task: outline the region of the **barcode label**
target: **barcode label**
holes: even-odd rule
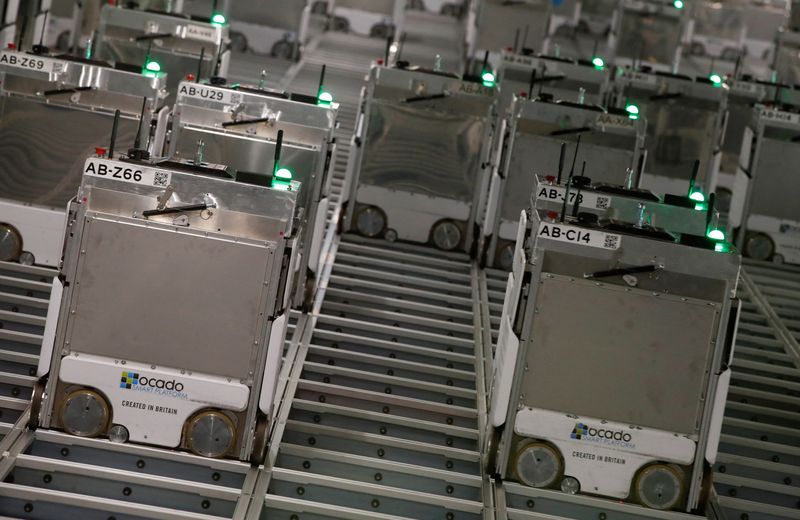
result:
[[[620,235],[605,234],[603,247],[607,249],[619,249],[619,241]]]
[[[544,221],[540,223],[537,237],[542,238],[579,245],[611,250],[615,250],[619,248],[621,239],[620,235],[611,234],[596,230],[577,227],[564,224],[559,224]]]
[[[766,109],[762,109],[761,113],[761,117],[766,120],[783,122],[791,124],[795,124],[800,123],[800,114],[791,113],[778,110]]]
[[[238,104],[242,99],[242,94],[233,91],[229,89],[211,87],[194,83],[186,82],[182,82],[179,87],[178,97],[186,97],[228,104]]]
[[[206,41],[216,44],[218,32],[216,28],[208,26],[202,26],[190,24],[186,26],[186,37],[197,40]]]
[[[601,196],[588,191],[582,191],[578,196],[577,189],[574,188],[570,190],[567,204],[574,204],[577,196],[578,202],[580,208],[598,209],[608,209],[610,206],[610,197],[606,196]],[[537,198],[544,199],[560,203],[563,203],[566,193],[566,188],[559,186],[550,186],[544,185],[539,190],[537,194]]]
[[[155,171],[154,176],[153,185],[156,186],[165,187],[169,184],[170,176],[170,172],[160,171]]]
[[[29,55],[18,52],[7,51],[0,53],[0,65],[5,65],[32,71],[52,73],[58,73],[63,71],[65,65],[63,61],[41,56]]]
[[[629,72],[628,75],[631,81],[653,85],[656,84],[656,76],[651,74],[647,74],[638,72]]]
[[[167,171],[143,167],[130,163],[98,158],[91,158],[86,161],[84,171],[84,175],[103,178],[130,183],[150,186],[163,187],[167,186],[170,182],[171,178],[171,173]]]

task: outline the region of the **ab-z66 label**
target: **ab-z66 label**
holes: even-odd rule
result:
[[[170,180],[171,174],[165,171],[131,166],[119,162],[100,159],[91,159],[85,163],[84,175],[99,177],[138,184],[161,187],[167,186]]]

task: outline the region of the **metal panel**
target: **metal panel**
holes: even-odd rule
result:
[[[758,173],[752,180],[752,204],[750,210],[750,215],[763,215],[793,221],[798,219],[798,206],[796,196],[797,190],[800,185],[800,177],[793,166],[800,164],[800,145],[794,141],[765,138],[761,140],[761,149],[758,156],[758,163],[755,169]]]
[[[624,8],[621,23],[621,29],[618,33],[620,38],[617,48],[617,56],[633,59],[644,63],[661,64],[672,64],[675,57],[675,51],[680,44],[682,35],[681,20],[678,16],[667,16],[656,13],[641,12]]]
[[[466,117],[458,114],[416,109],[374,101],[371,107],[371,114],[359,182],[363,184],[379,186],[414,193],[442,197],[472,204],[477,172],[480,166],[480,156],[475,152],[481,150],[485,131],[485,121],[477,117]]]
[[[77,351],[239,378],[247,378],[252,348],[259,335],[257,328],[259,303],[270,258],[267,249],[230,242],[225,246],[204,236],[170,232],[159,233],[143,227],[96,219],[87,223],[82,249],[86,251],[76,282],[79,288],[74,307],[75,319],[69,340],[72,348]],[[231,266],[228,276],[219,277],[220,265]],[[195,355],[190,357],[185,354],[187,345],[195,345]],[[110,293],[121,297],[108,299]],[[185,310],[176,302],[184,302]]]
[[[482,0],[477,18],[478,30],[476,45],[477,49],[493,51],[513,45],[515,31],[520,28],[527,36],[527,40],[522,44],[541,52],[543,41],[547,34],[549,19],[548,6],[546,2],[510,2],[502,0]]]
[[[693,162],[699,158],[701,165],[709,164],[713,150],[713,140],[715,136],[718,106],[698,106],[680,98],[655,102],[651,100],[643,105],[644,115],[647,121],[647,140],[648,158],[646,171],[650,174],[676,178],[684,178],[688,180]],[[706,178],[710,172],[705,173],[701,170],[700,178]]]
[[[522,383],[525,405],[688,434],[695,434],[707,378],[705,374],[713,351],[711,342],[716,329],[716,307],[705,302],[661,295],[655,296],[648,292],[561,278],[544,278],[539,289],[536,305],[538,312],[532,331],[533,342],[526,355],[529,374]]]
[[[64,208],[68,200],[75,196],[80,185],[85,157],[93,155],[95,147],[108,147],[113,114],[76,110],[72,107],[59,106],[26,100],[21,98],[3,97],[0,101],[0,197],[36,204]],[[139,119],[124,117],[120,119],[117,141],[118,150],[132,147]]]

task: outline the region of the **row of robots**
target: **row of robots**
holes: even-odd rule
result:
[[[495,55],[480,46],[467,74],[451,73],[440,62],[409,64],[395,45],[371,69],[361,95],[338,231],[469,254],[483,266],[508,271],[508,283],[494,359],[485,450],[488,472],[503,480],[633,502],[649,508],[704,514],[710,491],[710,474],[717,452],[738,314],[736,293],[741,251],[752,257],[798,263],[799,216],[792,213],[792,177],[785,168],[800,145],[800,109],[793,104],[794,87],[735,75],[692,78],[670,71],[671,52],[663,61],[626,45],[632,60],[628,67],[610,67],[601,59],[580,60],[534,53],[521,30],[513,47]],[[316,93],[291,93],[226,81],[228,26],[218,23],[112,7],[124,15],[89,54],[78,57],[51,53],[41,44],[0,51],[0,248],[6,260],[57,267],[29,426],[260,463],[269,437],[289,309],[309,309],[320,274],[335,143],[337,106],[325,87],[324,67]],[[672,4],[648,4],[635,16],[682,16]]]
[[[336,104],[324,88],[324,69],[317,92],[296,93],[265,89],[266,72],[254,86],[229,83],[224,77],[229,58],[227,26],[206,17],[205,21],[112,7],[118,25],[108,24],[92,52],[78,56],[51,52],[43,45],[12,45],[0,52],[0,180],[3,260],[56,268],[28,426],[63,430],[71,434],[187,450],[206,457],[230,457],[260,463],[265,453],[290,308],[308,309],[318,279],[324,227],[329,209],[330,171],[335,152]]]

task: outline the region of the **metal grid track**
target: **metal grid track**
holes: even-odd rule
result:
[[[36,373],[52,281],[55,274],[55,270],[4,262],[0,262],[0,437],[4,436],[18,419],[29,403],[33,386],[36,381]]]
[[[215,520],[233,518],[235,513],[245,511],[257,471],[246,464],[234,461],[207,459],[183,453],[127,444],[115,444],[105,440],[78,438],[57,432],[39,430],[35,432],[15,430],[17,437],[0,463],[0,515],[17,518],[111,520],[146,519],[184,519]]]
[[[783,284],[782,278],[791,276],[790,269],[747,263],[741,279],[740,294],[743,304],[734,355],[733,374],[723,425],[721,444],[714,479],[721,506],[729,519],[769,520],[800,517],[800,406],[800,373],[787,349],[787,341],[793,339],[784,334],[784,326],[773,318],[777,315],[785,316],[794,301],[780,287],[792,288],[790,283]],[[794,277],[800,277],[800,271],[794,270]]]
[[[438,254],[426,249],[364,240],[348,236],[341,241],[316,325],[308,338],[307,349],[280,445],[260,518],[482,518],[484,511],[484,482],[481,477],[479,448],[481,407],[476,388],[473,276],[466,256]]]

